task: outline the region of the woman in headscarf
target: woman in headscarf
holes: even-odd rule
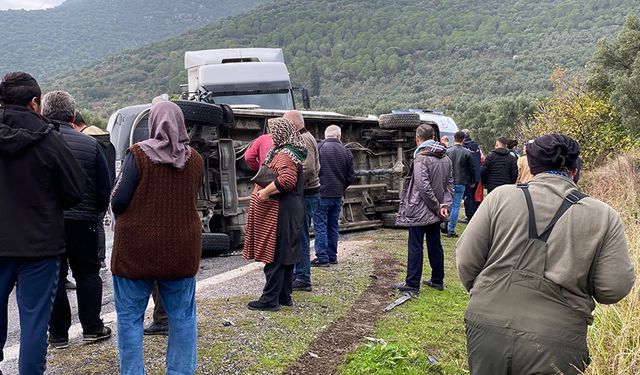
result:
[[[291,297],[293,267],[300,259],[299,248],[300,231],[304,220],[303,195],[304,182],[302,164],[306,157],[306,147],[302,137],[289,120],[282,118],[268,119],[268,126],[273,142],[273,147],[267,156],[263,165],[273,171],[277,177],[263,188],[256,183],[250,202],[243,253],[243,259],[252,259],[265,263],[264,270],[266,281],[262,296],[258,300],[249,302],[248,308],[254,310],[278,311],[281,305],[289,306],[293,304]]]
[[[199,268],[201,252],[201,226],[196,207],[197,194],[203,177],[203,159],[197,152],[188,146],[189,141],[182,111],[176,104],[162,99],[152,105],[149,116],[149,139],[135,144],[129,149],[112,195],[112,209],[117,218],[115,228],[111,266],[117,315],[118,341],[121,374],[144,374],[142,341],[144,313],[153,287],[157,284],[169,322],[169,338],[167,352],[167,373],[192,374],[196,371],[197,333],[195,302],[195,276]]]

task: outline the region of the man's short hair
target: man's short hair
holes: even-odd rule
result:
[[[420,140],[424,142],[425,141],[434,139],[434,131],[432,126],[428,124],[421,124],[416,130],[416,137],[420,139]]]
[[[499,137],[498,139],[497,137],[497,142],[501,144],[501,145],[506,147],[508,145],[509,141],[506,137]]]
[[[24,72],[10,72],[4,76],[0,85],[0,104],[7,105],[16,105],[26,107],[30,101],[36,98],[36,102],[39,103],[42,93],[37,81],[29,74]]]
[[[454,141],[457,142],[462,143],[466,137],[466,135],[463,131],[459,131],[454,134]]]
[[[74,124],[79,125],[86,125],[85,121],[83,117],[79,111],[76,111],[75,113]]]
[[[53,91],[44,95],[42,102],[42,114],[49,119],[61,121],[70,122],[73,120],[75,113],[75,99],[68,93],[64,91]]]
[[[341,137],[341,128],[336,125],[330,125],[325,129],[324,136],[325,134],[325,139],[329,138],[340,139]]]
[[[303,116],[301,112],[295,110],[291,110],[291,111],[286,112],[283,117],[291,121],[296,128],[299,126],[300,128],[304,127],[305,124]]]
[[[509,139],[508,144],[507,146],[509,150],[510,148],[510,150],[516,147],[517,147],[518,143],[518,141],[514,139],[515,140],[510,140]]]
[[[465,136],[465,139],[470,139],[470,130],[468,129],[462,129],[461,132],[463,132]]]

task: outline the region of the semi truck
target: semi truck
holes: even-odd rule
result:
[[[342,143],[353,152],[356,180],[345,192],[340,222],[341,231],[379,227],[384,224],[393,225],[398,206],[402,179],[406,173],[415,147],[415,128],[422,123],[432,124],[439,138],[439,128],[437,122],[427,119],[421,120],[422,113],[411,111],[364,117],[349,116],[333,112],[311,111],[305,89],[297,90],[292,86],[281,48],[242,48],[195,51],[186,52],[184,60],[189,82],[182,86],[180,99],[173,100],[183,111],[191,145],[204,157],[206,172],[198,197],[198,211],[202,222],[203,236],[203,254],[214,254],[240,247],[243,243],[249,200],[254,185],[249,181],[255,173],[244,162],[243,155],[253,140],[267,131],[267,119],[280,117],[288,110],[297,108],[295,97],[298,90],[302,97],[305,126],[318,140],[322,139],[327,125],[338,125],[342,131]],[[151,103],[120,108],[109,119],[108,130],[116,150],[117,169],[130,146],[148,137],[147,121]]]

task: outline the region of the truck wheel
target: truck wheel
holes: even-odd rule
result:
[[[388,228],[400,228],[400,227],[396,225],[396,220],[397,214],[395,213],[383,213],[381,216],[382,219],[382,223],[383,227]]]
[[[218,255],[229,252],[230,250],[230,239],[228,235],[223,233],[202,233],[202,256],[204,257]]]
[[[394,113],[390,114],[384,114],[380,115],[378,119],[380,128],[387,129],[410,128],[417,128],[420,124],[420,119],[419,114],[415,113]]]
[[[180,107],[185,117],[185,122],[197,122],[212,125],[221,125],[223,122],[223,110],[219,105],[185,100],[176,100],[173,102]]]

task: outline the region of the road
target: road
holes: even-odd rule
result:
[[[238,252],[225,256],[219,257],[203,258],[200,266],[200,270],[197,275],[198,280],[206,279],[219,274],[238,268],[251,262],[242,260]],[[8,316],[8,333],[5,348],[19,344],[19,336],[20,334],[18,312],[17,306],[15,302],[15,289],[9,299]],[[103,298],[102,313],[105,314],[115,311],[111,273],[108,270],[100,273],[103,280]],[[72,315],[72,324],[79,323],[77,311],[77,300],[75,296],[75,290],[67,291],[71,307]],[[107,230],[106,236],[107,248],[107,264],[109,264],[113,240],[113,234],[111,230]]]

